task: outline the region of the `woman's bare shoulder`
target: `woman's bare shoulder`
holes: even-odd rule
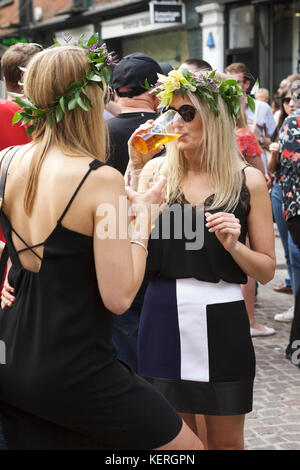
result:
[[[261,171],[251,166],[248,166],[244,168],[244,172],[246,180],[247,185],[250,190],[267,189],[266,179]]]
[[[124,183],[124,179],[123,175],[119,171],[112,167],[106,164],[102,164],[97,170],[92,172],[92,174],[94,178],[94,180],[100,180],[104,183],[116,183],[120,182]]]
[[[125,183],[123,175],[119,171],[112,167],[108,165],[103,165],[96,170],[92,171],[88,179],[88,186],[91,194],[94,194],[97,199],[103,194],[113,193],[115,194],[119,193],[125,194]]]

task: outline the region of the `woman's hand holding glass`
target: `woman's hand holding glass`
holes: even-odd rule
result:
[[[138,187],[138,191],[136,190],[136,186],[132,187],[126,186],[126,193],[131,205],[130,210],[132,221],[134,220],[132,238],[137,237],[136,230],[140,230],[139,237],[147,239],[153,227],[154,222],[163,209],[165,202],[166,183],[167,181],[165,177],[155,174],[155,181],[148,182],[148,188],[145,187],[144,183],[140,183],[144,186],[142,191]],[[147,175],[146,179],[148,180],[149,176]]]
[[[136,137],[137,136],[149,134],[149,133],[153,127],[154,120],[148,120],[147,122],[138,127],[135,131],[131,136],[128,142],[128,150],[130,162],[130,168],[140,169],[144,167],[146,163],[152,159],[155,155],[163,150],[163,146],[154,149],[146,153],[141,152],[134,144]]]

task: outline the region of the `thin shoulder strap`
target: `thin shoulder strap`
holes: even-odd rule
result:
[[[253,166],[249,164],[245,164],[245,165],[242,169],[243,174],[245,170],[245,169],[249,167],[251,167]]]
[[[12,147],[6,152],[1,161],[1,165],[3,161],[4,161],[0,182],[0,210],[1,210],[3,202],[5,189],[8,170],[10,164],[14,156],[20,147],[21,146],[15,146],[17,147]],[[4,160],[4,158],[7,154],[9,156]]]
[[[77,187],[70,200],[62,214],[58,220],[57,224],[61,223],[62,220],[65,216],[76,196],[80,189],[91,172],[91,171],[96,170],[101,166],[105,164],[95,159],[89,164],[89,168]]]

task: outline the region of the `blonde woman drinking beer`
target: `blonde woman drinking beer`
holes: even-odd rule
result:
[[[186,71],[171,71],[167,77],[159,76],[157,86],[150,91],[160,97],[162,108],[175,110],[174,131],[182,136],[167,145],[167,155],[164,160],[156,158],[146,163],[150,156],[136,151],[134,144],[136,136],[151,132],[152,121],[137,130],[129,141],[131,159],[128,170],[133,167],[158,168],[160,172],[167,175],[167,206],[157,220],[148,245],[149,253],[147,269],[150,280],[144,300],[139,333],[138,372],[159,389],[196,433],[196,415],[205,415],[208,449],[242,449],[245,414],[252,410],[253,383],[255,375],[255,356],[250,333],[249,322],[240,285],[247,282],[248,275],[265,284],[274,277],[275,263],[272,212],[265,179],[261,172],[244,164],[240,159],[235,136],[235,123],[242,91],[236,82],[215,74],[194,75]],[[251,242],[251,249],[244,244],[247,231]],[[197,231],[203,234],[202,244],[197,243]],[[193,230],[185,231],[191,221]]]

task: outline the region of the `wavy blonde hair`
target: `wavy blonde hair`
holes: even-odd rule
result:
[[[103,97],[104,93],[96,83],[86,85],[85,90],[92,105],[88,112],[78,107],[71,111],[66,110],[61,121],[57,123],[54,117],[51,129],[47,119],[36,120],[36,126],[33,136],[34,153],[31,161],[24,199],[24,208],[27,215],[31,214],[35,198],[40,170],[48,149],[53,145],[58,146],[62,152],[70,156],[85,156],[102,161],[106,160],[107,136],[107,130],[103,116],[104,104]],[[35,55],[31,60],[24,75],[24,93],[38,108],[45,109],[57,100],[57,97],[65,93],[72,82],[82,81],[82,70],[89,72],[88,59],[83,49],[77,46],[67,45],[47,49]]]
[[[189,90],[186,95],[195,107],[201,118],[202,124],[201,135],[199,139],[199,167],[203,168],[211,178],[211,180],[215,188],[215,194],[212,202],[208,209],[216,209],[221,208],[225,211],[229,211],[234,209],[239,201],[243,178],[240,168],[240,157],[235,135],[235,123],[223,99],[219,96],[219,114],[216,116],[212,110],[208,107],[206,101],[196,93],[191,93]],[[181,183],[187,171],[187,163],[183,153],[177,149],[176,141],[168,144],[167,153],[167,167],[165,168],[168,178],[168,200],[173,201],[177,198],[182,196]],[[216,74],[216,78],[220,81],[228,78],[223,74]]]

